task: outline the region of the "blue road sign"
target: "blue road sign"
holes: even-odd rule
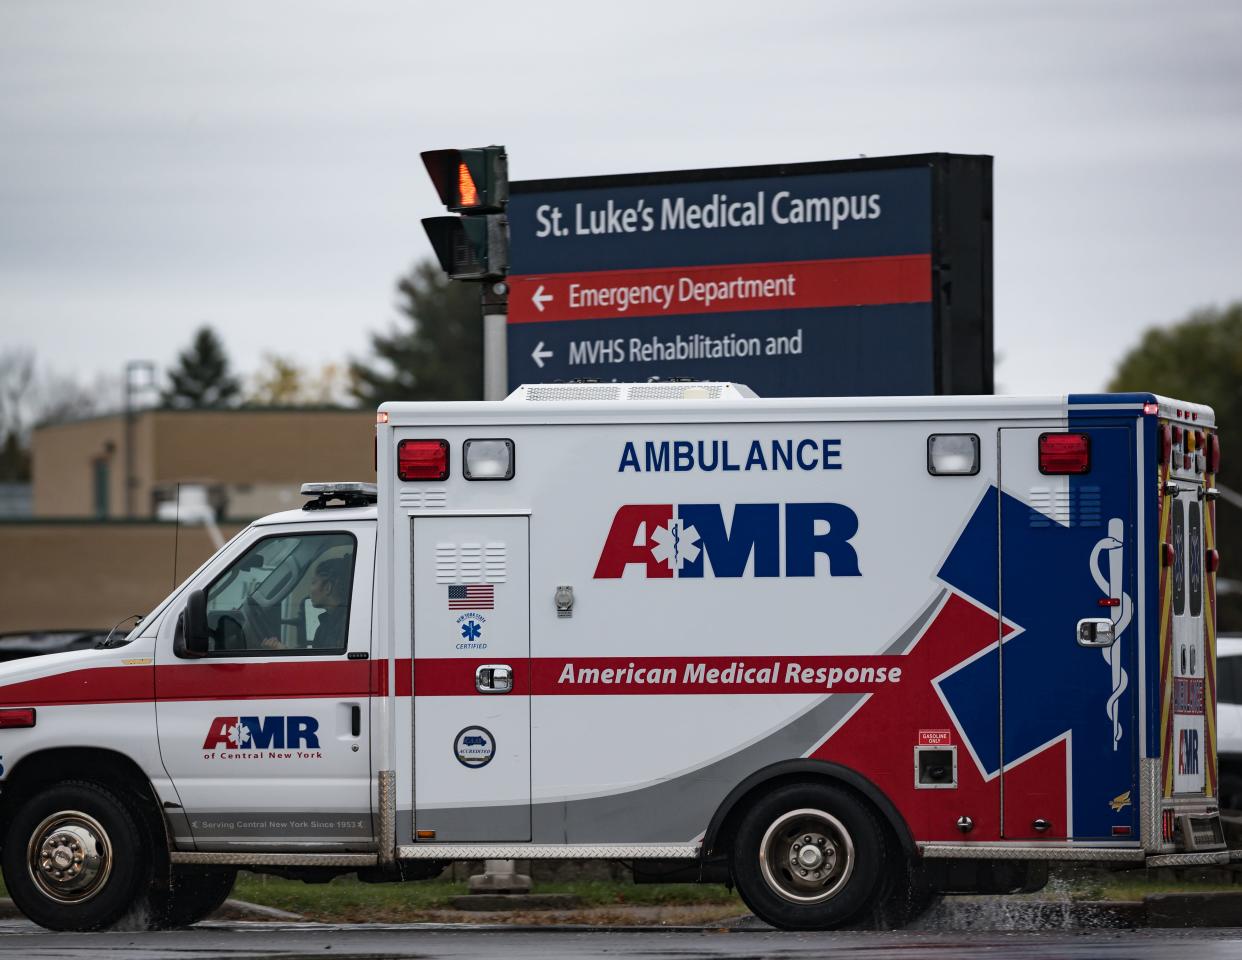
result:
[[[941,341],[946,313],[938,286],[955,235],[944,224],[952,208],[946,169],[956,161],[972,167],[958,193],[974,193],[975,206],[990,211],[990,159],[938,156],[514,184],[508,208],[511,244],[508,347],[509,385],[581,378],[630,381],[684,377],[744,382],[764,396],[935,393],[952,386]],[[960,392],[990,392],[990,222],[966,214],[956,225],[973,229],[975,255],[986,254],[986,265],[974,271],[988,300],[973,321],[980,349],[963,351],[970,374],[956,376]],[[963,309],[957,325],[964,331],[970,321]],[[967,304],[971,290],[953,290]],[[964,270],[961,287],[969,287],[970,270]]]

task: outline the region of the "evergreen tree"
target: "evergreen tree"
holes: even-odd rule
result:
[[[168,372],[170,387],[161,393],[163,406],[180,409],[220,408],[232,405],[239,397],[240,383],[230,373],[229,362],[219,338],[210,327],[204,326],[198,330],[189,348],[179,354],[177,367]]]
[[[3,443],[0,447],[0,483],[29,483],[31,479],[31,456],[28,446],[24,445],[16,431],[9,431],[4,437]]]
[[[386,334],[373,334],[370,341],[377,360],[351,361],[351,391],[364,407],[372,407],[389,400],[482,400],[482,327],[478,285],[448,280],[437,265],[426,261],[415,265],[398,283],[399,309],[404,318],[401,326]]]

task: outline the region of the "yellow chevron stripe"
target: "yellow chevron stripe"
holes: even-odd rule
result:
[[[1213,598],[1215,597],[1216,573],[1210,573],[1205,576],[1204,588],[1204,610],[1206,654],[1204,662],[1211,665],[1213,681],[1206,692],[1211,695],[1205,703],[1205,715],[1207,725],[1210,765],[1206,768],[1211,772],[1206,793],[1210,796],[1214,795],[1217,781],[1216,698],[1216,685],[1219,679],[1216,672],[1216,636]],[[1214,527],[1214,506],[1206,499],[1203,507],[1205,551],[1215,548]],[[1214,487],[1214,476],[1205,477],[1205,483]],[[1206,577],[1212,577],[1210,589]]]
[[[1169,627],[1172,596],[1172,568],[1165,566],[1163,545],[1166,541],[1171,523],[1171,498],[1163,493],[1164,484],[1169,474],[1169,464],[1162,464],[1159,476],[1162,502],[1159,526],[1158,555],[1157,562],[1162,572],[1160,594],[1162,598],[1159,623],[1159,651],[1161,671],[1160,681],[1161,701],[1160,748],[1162,754],[1163,794],[1166,798],[1171,797],[1173,792],[1173,766],[1171,754],[1165,753],[1172,713],[1171,653],[1168,649],[1171,639]]]

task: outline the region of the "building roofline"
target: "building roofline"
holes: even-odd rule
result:
[[[316,414],[333,413],[356,414],[371,412],[370,407],[350,407],[326,405],[306,406],[279,406],[256,405],[249,406],[222,408],[183,408],[161,407],[145,408],[134,412],[135,420],[154,414],[170,414],[174,415],[193,414],[280,414],[297,413]],[[34,432],[114,419],[123,420],[126,414],[122,409],[68,420],[34,425]]]

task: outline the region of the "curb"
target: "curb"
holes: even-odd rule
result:
[[[450,902],[455,909],[463,911],[489,912],[494,911],[568,910],[581,908],[581,897],[573,894],[508,894],[474,893],[453,898]]]
[[[1021,900],[981,896],[950,896],[942,898],[923,916],[903,929],[911,931],[942,932],[980,931],[1033,932],[1049,930],[1170,929],[1242,927],[1242,892],[1151,894],[1138,901]],[[712,930],[746,932],[774,929],[752,915],[693,925],[615,924],[606,925],[575,923],[536,925],[477,922],[400,924],[404,926],[449,929],[489,929],[510,931],[567,932],[629,932],[648,931],[700,933]],[[230,898],[209,918],[213,921],[278,921],[309,924],[301,914]],[[24,919],[10,898],[0,897],[0,919]],[[385,922],[374,926],[392,926]]]

